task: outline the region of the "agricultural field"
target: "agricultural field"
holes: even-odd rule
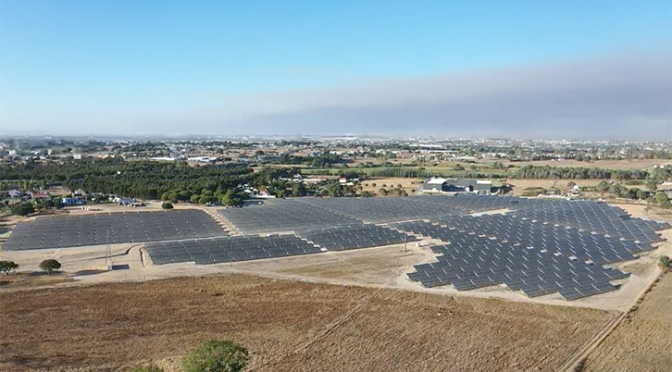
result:
[[[586,162],[574,160],[554,161],[549,160],[545,161],[512,162],[505,161],[501,162],[506,165],[511,165],[521,167],[526,165],[560,167],[582,167],[620,170],[633,169],[645,169],[650,168],[655,165],[670,163],[670,160],[652,159],[635,159],[633,160],[598,160],[590,162]]]
[[[589,356],[586,362],[584,370],[588,372],[615,371],[655,371],[664,372],[669,371],[672,364],[672,332],[670,328],[672,321],[672,312],[670,308],[672,304],[672,274],[667,273],[653,288],[646,296],[637,309],[630,313],[626,317],[619,325]]]
[[[0,371],[124,371],[135,365],[152,360],[174,372],[178,357],[204,339],[223,338],[235,340],[249,349],[252,357],[249,371],[455,371],[476,370],[499,371],[551,371],[558,368],[596,334],[616,313],[607,311],[482,299],[453,297],[395,290],[321,284],[271,279],[242,275],[230,275],[157,280],[139,283],[123,283],[0,292],[0,323],[4,324],[0,338]]]

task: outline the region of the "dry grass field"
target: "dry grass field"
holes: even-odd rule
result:
[[[585,371],[591,372],[626,372],[630,371],[647,372],[668,372],[672,367],[672,330],[670,326],[672,322],[672,274],[667,273],[653,288],[636,310],[627,315],[621,323],[587,358]]]
[[[549,189],[553,187],[557,187],[562,189],[566,189],[568,188],[567,184],[571,181],[580,186],[594,186],[598,184],[602,180],[548,180],[516,179],[512,179],[508,181],[515,186],[512,192],[513,195],[522,195],[526,190],[524,189],[529,188],[539,187]]]
[[[144,282],[0,292],[0,371],[123,371],[142,362],[154,360],[174,371],[175,359],[204,339],[227,338],[241,343],[252,352],[251,371],[497,371],[553,371],[594,336],[615,314],[598,310],[519,303],[485,299],[459,298],[385,289],[364,288],[267,279],[242,275],[197,278],[179,278]]]
[[[669,163],[669,160],[659,159],[636,159],[634,160],[599,160],[591,162],[585,162],[573,160],[557,161],[539,161],[517,162],[502,162],[505,164],[520,167],[527,165],[560,167],[583,167],[592,168],[615,169],[645,169],[656,165]]]

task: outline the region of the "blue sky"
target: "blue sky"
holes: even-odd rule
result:
[[[641,68],[629,69],[628,84],[639,84],[639,69],[650,69],[646,60],[654,59],[664,66],[672,54],[672,4],[669,0],[625,1],[329,1],[64,1],[0,0],[0,135],[56,133],[109,134],[120,130],[132,135],[170,132],[216,134],[329,133],[342,121],[373,135],[386,133],[385,117],[394,116],[396,134],[413,135],[418,130],[414,118],[427,115],[428,102],[405,110],[388,102],[389,84],[421,86],[434,79],[493,76],[515,69],[546,69],[550,77],[564,80],[565,66],[642,64]],[[634,107],[617,118],[588,112],[578,119],[605,126],[614,120],[655,122],[657,130],[672,126],[668,106],[652,108]],[[452,134],[470,114],[461,107],[459,118],[446,109],[424,122],[432,134]],[[553,107],[535,117],[558,122],[571,107]],[[473,125],[496,119],[496,111],[481,119],[476,114],[489,104],[475,100],[470,105],[474,111]],[[350,99],[356,91],[367,91],[379,98],[374,106]],[[533,120],[505,106],[507,124]],[[320,95],[329,97],[305,107],[300,102]],[[492,97],[491,83],[489,88],[479,91],[481,97]],[[658,94],[669,94],[663,87],[651,87]],[[450,87],[433,87],[443,94]],[[660,79],[669,79],[663,66]],[[572,89],[594,89],[600,86],[576,87]],[[599,85],[608,78],[601,77],[594,83]],[[510,81],[511,90],[521,84]],[[336,92],[349,91],[346,98]]]

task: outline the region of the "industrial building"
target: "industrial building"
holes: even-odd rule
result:
[[[438,178],[434,177],[425,181],[422,186],[422,191],[427,193],[438,192],[469,192],[485,194],[489,194],[493,192],[492,181],[486,180],[461,179],[453,178]]]

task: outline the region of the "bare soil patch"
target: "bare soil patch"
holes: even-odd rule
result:
[[[207,338],[229,338],[241,343],[250,349],[252,356],[251,371],[461,371],[470,370],[509,371],[554,370],[591,338],[615,313],[598,310],[528,304],[485,299],[459,298],[393,290],[339,286],[262,278],[243,275],[188,278],[10,292],[0,292],[0,371],[118,371],[148,360],[172,360]]]
[[[672,312],[670,308],[672,304],[672,274],[668,273],[658,282],[646,296],[637,309],[630,313],[608,337],[591,353],[586,362],[584,371],[619,371],[664,372],[669,371],[672,364],[672,331],[669,326],[672,322]]]

